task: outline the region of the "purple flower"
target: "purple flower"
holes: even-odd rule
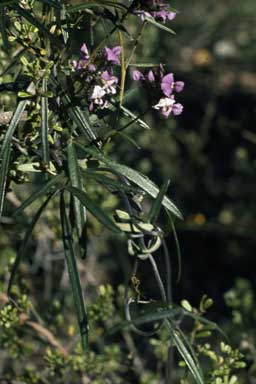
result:
[[[173,91],[174,85],[174,77],[172,73],[169,73],[162,78],[161,83],[161,89],[165,96],[170,97]]]
[[[92,111],[94,108],[94,104],[102,109],[106,107],[106,102],[104,99],[105,94],[106,96],[106,92],[102,86],[96,85],[93,89],[92,94],[90,97],[91,102],[89,106],[89,111]]]
[[[169,97],[161,98],[156,105],[153,106],[154,109],[160,110],[160,111],[165,118],[168,118],[171,113],[173,113],[173,115],[178,115],[182,113],[183,107],[180,103],[176,103],[174,97],[173,96]]]
[[[144,79],[144,75],[138,70],[134,70],[132,73],[132,78],[134,81],[138,81]]]
[[[105,53],[106,59],[110,64],[114,64],[119,65],[120,63],[120,57],[119,57],[121,53],[122,49],[120,46],[118,46],[111,48],[105,47]]]
[[[118,83],[118,78],[115,76],[111,75],[108,71],[104,71],[101,75],[101,79],[102,79],[104,85],[103,86],[104,91],[108,94],[116,94],[116,86]]]
[[[169,11],[169,5],[162,0],[144,0],[143,5],[143,9],[142,6],[134,11],[134,13],[138,15],[141,19],[143,22],[146,18],[150,17],[160,21],[164,23],[168,20],[172,20],[176,17],[176,13],[172,11]]]
[[[183,110],[183,105],[179,103],[175,103],[173,106],[172,113],[174,113],[172,114],[176,116],[181,114]]]
[[[154,82],[155,80],[155,76],[152,70],[151,69],[148,73],[147,78],[150,82]]]
[[[88,46],[84,43],[83,43],[80,49],[80,53],[82,58],[86,60],[90,59],[89,58],[89,53],[87,47]]]
[[[87,47],[88,46],[84,43],[83,43],[80,49],[80,56],[79,60],[73,60],[72,64],[74,70],[80,70],[84,68],[88,65],[88,66],[88,70],[93,73],[96,69],[96,67],[92,64],[90,62],[89,66],[88,63],[89,57],[89,53]]]
[[[173,73],[169,73],[164,76],[164,69],[162,63],[157,67],[152,69],[146,74],[144,74],[138,70],[134,70],[132,73],[132,78],[136,81],[140,81],[150,95],[150,100],[159,100],[152,108],[159,110],[165,118],[168,118],[171,113],[176,116],[182,113],[183,107],[180,103],[176,103],[174,96],[174,92],[181,92],[184,87],[184,82],[180,81],[175,82]]]
[[[117,84],[118,82],[118,78],[107,71],[107,70],[102,73],[101,77],[106,83]]]
[[[170,97],[170,95],[174,92],[172,91],[180,92],[183,90],[184,86],[184,82],[180,81],[174,82],[174,77],[172,73],[169,73],[162,78],[161,83],[161,89],[165,96]]]
[[[166,9],[161,9],[163,10],[157,11],[152,13],[152,16],[154,19],[162,21],[164,24],[166,21],[167,20],[172,20],[176,17],[176,13],[174,12],[170,12]]]
[[[176,92],[181,92],[184,88],[184,82],[182,81],[177,81],[176,83],[175,81],[175,84],[174,88]]]

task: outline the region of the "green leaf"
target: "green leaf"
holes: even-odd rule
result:
[[[74,143],[70,143],[67,150],[68,152],[68,164],[69,176],[72,188],[73,187],[75,187],[82,191],[83,187],[82,181],[79,168],[77,159],[76,150],[73,144]],[[75,219],[77,229],[78,237],[80,238],[82,234],[85,222],[86,215],[86,211],[84,206],[81,204],[80,200],[75,197],[74,199],[74,203]]]
[[[181,301],[181,305],[186,311],[191,312],[192,312],[193,309],[191,305],[188,301],[184,299],[184,300]]]
[[[45,201],[40,207],[31,221],[25,233],[25,235],[20,246],[16,257],[13,265],[11,271],[10,279],[9,279],[7,292],[9,296],[11,293],[11,289],[16,275],[20,264],[24,259],[26,257],[27,247],[32,235],[32,233],[42,213],[46,207],[52,197],[53,197],[54,193],[52,193]]]
[[[184,338],[184,337],[180,330],[175,329],[171,329],[171,334],[177,348],[180,354],[184,360],[187,366],[194,378],[197,384],[204,384],[204,381],[201,370],[197,363],[196,362],[194,357],[191,353],[186,344],[189,342]],[[192,348],[191,345],[190,348]]]
[[[155,184],[152,181],[142,174],[124,165],[115,162],[111,159],[105,155],[99,150],[95,148],[84,147],[78,144],[76,144],[82,151],[96,158],[101,161],[105,164],[111,169],[115,171],[124,176],[143,190],[149,195],[154,198],[156,198],[159,192],[159,190]],[[169,198],[165,196],[162,203],[169,211],[182,220],[182,215],[176,206],[173,204]]]
[[[179,282],[181,278],[182,268],[182,262],[181,251],[178,237],[174,222],[173,218],[170,212],[168,211],[166,211],[171,224],[171,226],[173,234],[176,250],[177,254],[178,264],[178,271],[177,282]]]
[[[95,142],[97,141],[97,137],[94,131],[90,125],[89,119],[87,114],[83,111],[78,106],[74,106],[74,107],[69,106],[68,111],[70,117],[78,127],[82,134],[84,134],[87,139],[90,143]],[[69,96],[65,96],[66,101],[68,97]]]
[[[38,173],[42,173],[42,166],[40,162],[33,162],[29,163],[26,163],[17,165],[17,169],[23,172],[29,172]],[[48,169],[48,173],[51,173],[52,175],[56,175],[56,169],[53,163],[51,162],[50,161]]]
[[[44,96],[43,96],[41,100],[41,131],[42,151],[42,159],[44,164],[49,165],[50,158],[49,149],[48,130],[49,132],[48,117],[48,98]],[[47,85],[47,79],[43,77],[42,84],[42,88],[44,93],[46,93],[48,88]]]
[[[41,187],[29,196],[13,213],[13,216],[17,216],[19,214],[26,208],[36,200],[50,192],[52,188],[56,191],[59,187],[58,185],[60,182],[64,177],[64,173],[62,173],[58,175],[51,178],[45,185]]]
[[[168,309],[166,310],[162,310],[157,312],[153,312],[140,316],[136,318],[131,321],[124,321],[116,325],[108,330],[107,333],[108,335],[112,335],[124,329],[129,328],[132,326],[138,326],[140,325],[149,323],[168,318],[173,318],[181,313],[179,309]]]
[[[104,212],[101,208],[99,208],[97,204],[93,202],[86,192],[80,190],[74,187],[65,187],[66,191],[67,190],[73,195],[78,198],[83,205],[90,211],[92,215],[106,227],[113,232],[120,234],[121,232],[117,226],[114,223]]]
[[[18,93],[18,97],[21,98],[27,99],[28,98],[32,98],[34,95],[28,92],[24,91],[19,91]]]
[[[145,123],[142,119],[139,118],[132,112],[127,108],[123,106],[121,106],[121,110],[124,115],[133,119],[134,119],[134,124],[135,122],[143,128],[149,130],[151,129],[149,125]]]
[[[88,2],[80,4],[74,5],[76,6],[71,6],[67,8],[67,13],[73,13],[81,11],[89,8],[98,7],[110,7],[108,6],[114,7],[118,9],[127,10],[128,8],[124,5],[123,4],[111,1],[106,1],[102,0],[100,1]]]
[[[12,60],[8,60],[9,64],[8,65],[3,71],[3,72],[0,73],[0,77],[4,76],[7,73],[16,65],[20,58],[21,57],[22,57],[26,50],[26,48],[19,50],[16,55],[14,55]]]
[[[0,170],[0,217],[1,219],[3,209],[7,178],[11,151],[11,143],[12,137],[19,122],[27,104],[27,99],[19,103],[8,128],[3,141],[0,152],[1,169]]]
[[[88,322],[85,304],[80,280],[77,268],[77,265],[74,252],[72,234],[68,218],[66,213],[64,197],[64,193],[61,193],[60,202],[60,211],[62,231],[62,237],[66,262],[68,270],[73,296],[74,303],[79,327],[80,330],[82,346],[84,351],[88,351]]]
[[[115,134],[119,135],[129,142],[132,145],[136,148],[138,149],[142,149],[141,148],[138,144],[136,140],[135,140],[125,133],[121,131],[115,131]]]
[[[195,313],[186,311],[184,310],[183,312],[185,316],[187,316],[194,319],[195,320],[202,323],[211,328],[211,330],[215,330],[219,332],[226,340],[228,340],[228,336],[225,333],[216,323],[211,321],[206,318]]]
[[[167,191],[170,184],[170,180],[168,180],[164,182],[155,200],[152,205],[148,216],[148,220],[149,222],[154,224],[156,221],[158,217],[162,204],[164,197]]]
[[[118,181],[112,178],[106,176],[96,171],[98,170],[93,171],[89,169],[84,171],[84,175],[94,179],[94,180],[98,182],[107,188],[111,188],[114,192],[117,191],[122,191],[124,192],[138,194],[140,190],[137,188],[130,185],[125,184],[118,180]]]
[[[163,30],[174,35],[176,35],[176,34],[173,30],[158,22],[152,17],[145,17],[145,21],[146,21],[151,24],[157,27],[158,28]]]
[[[64,46],[63,42],[57,37],[53,34],[38,20],[30,13],[26,10],[17,5],[14,4],[12,7],[14,9],[18,12],[18,14],[25,18],[28,22],[38,28],[38,29],[44,36],[50,40],[52,44],[59,48],[63,48]]]
[[[61,98],[63,103],[67,108],[68,115],[78,128],[83,135],[84,133],[84,135],[89,142],[90,143],[96,143],[97,141],[97,137],[93,129],[90,124],[89,118],[87,113],[81,110],[80,107],[72,105],[71,100],[68,94],[62,89],[62,91]],[[56,93],[58,88],[62,88],[60,84],[56,81],[56,79],[51,76],[49,80],[55,89]]]
[[[18,3],[18,0],[1,0],[0,5],[0,7],[7,6],[17,3]]]
[[[42,3],[45,4],[57,9],[61,9],[60,3],[59,5],[58,2],[53,0],[38,0]]]

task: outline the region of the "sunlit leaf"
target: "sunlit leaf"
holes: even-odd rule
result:
[[[63,43],[58,37],[53,34],[37,19],[30,13],[26,10],[15,4],[11,7],[14,9],[31,24],[38,28],[38,29],[42,34],[43,35],[51,41],[51,43],[59,48],[61,48],[63,47]]]

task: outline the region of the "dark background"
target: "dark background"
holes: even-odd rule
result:
[[[255,222],[255,146],[256,142],[255,123],[256,76],[254,71],[256,30],[254,26],[255,18],[255,4],[251,1],[190,1],[180,0],[172,3],[180,12],[170,26],[176,31],[176,37],[164,32],[156,32],[151,26],[141,44],[142,54],[152,60],[166,63],[166,70],[174,72],[177,80],[184,80],[186,84],[185,90],[177,96],[184,106],[184,113],[178,118],[165,120],[151,114],[152,131],[135,131],[134,136],[143,149],[141,152],[120,144],[122,160],[147,173],[160,186],[166,176],[171,179],[170,195],[184,214],[184,221],[176,223],[182,251],[182,278],[180,284],[174,284],[174,292],[177,300],[186,297],[196,306],[202,294],[206,293],[215,300],[215,310],[220,318],[226,313],[222,296],[225,291],[231,288],[237,277],[249,278],[253,283],[255,272],[255,247],[256,243]],[[176,260],[174,254],[173,239],[170,235],[167,242],[171,250],[175,269]],[[135,105],[143,105],[141,93]]]

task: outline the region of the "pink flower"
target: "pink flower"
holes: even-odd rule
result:
[[[104,71],[101,75],[101,79],[103,80],[103,87],[104,91],[108,94],[116,94],[116,86],[118,83],[118,78],[115,76],[111,75],[108,71]]]
[[[80,56],[79,60],[73,60],[72,64],[74,70],[80,70],[86,68],[91,72],[93,72],[97,69],[96,68],[91,62],[88,66],[88,61],[90,56],[88,51],[87,46],[85,43],[83,43],[80,49]]]
[[[138,70],[134,70],[132,73],[132,78],[134,81],[138,81],[144,79],[144,75]]]
[[[134,13],[138,15],[141,19],[143,21],[147,18],[152,18],[156,20],[158,20],[164,23],[168,20],[173,20],[177,13],[169,10],[169,5],[162,0],[144,0],[144,2],[141,1],[141,4],[139,8],[134,11]]]
[[[184,86],[184,82],[180,81],[176,82],[174,82],[174,77],[172,73],[169,73],[162,78],[161,83],[161,89],[165,96],[169,97],[173,92],[175,90],[176,92],[180,92],[183,90]]]
[[[147,77],[150,82],[154,82],[155,80],[155,76],[152,70],[151,69],[148,73]]]
[[[165,118],[168,118],[171,113],[173,113],[173,115],[178,115],[182,113],[183,107],[180,103],[176,103],[174,97],[173,96],[169,97],[161,98],[157,104],[152,107],[155,109],[160,110],[160,111]]]
[[[120,63],[120,57],[119,57],[121,53],[122,49],[120,46],[118,46],[111,48],[105,47],[105,55],[107,60],[110,64],[114,64],[119,65]]]

